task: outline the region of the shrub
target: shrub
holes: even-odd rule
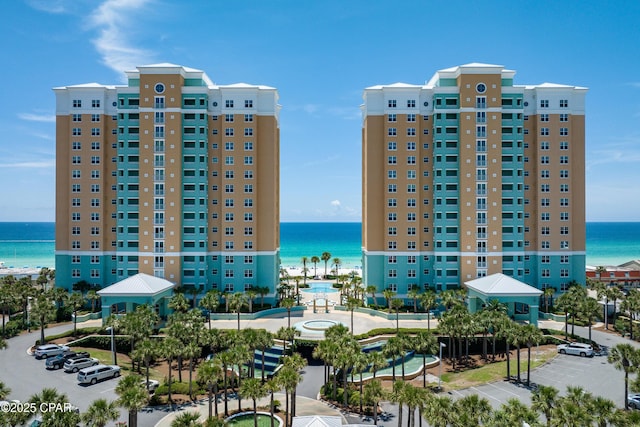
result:
[[[184,382],[172,382],[171,390],[173,394],[189,394],[189,384]],[[156,390],[155,395],[160,396],[168,395],[168,384],[161,384]],[[208,391],[204,390],[194,381],[193,384],[193,394],[206,394]]]

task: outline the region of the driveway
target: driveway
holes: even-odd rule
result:
[[[103,398],[109,401],[118,399],[114,390],[117,384],[117,380],[108,380],[89,386],[79,385],[76,379],[76,374],[68,374],[60,370],[50,371],[45,369],[45,361],[36,359],[26,352],[39,338],[39,330],[31,333],[20,335],[7,340],[8,348],[0,351],[0,380],[12,390],[9,399],[26,401],[33,395],[40,392],[44,388],[54,388],[60,393],[66,394],[70,402],[84,412],[94,400]],[[156,410],[150,413],[140,413],[138,422],[140,427],[153,427],[166,413],[160,410]],[[45,335],[57,334],[73,328],[72,323],[45,329]],[[101,321],[88,321],[77,325],[83,327],[99,325]],[[127,413],[122,409],[120,421],[127,421]]]

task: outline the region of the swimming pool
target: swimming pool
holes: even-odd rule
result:
[[[333,293],[338,292],[338,289],[333,288],[331,283],[325,282],[313,282],[315,283],[310,283],[310,287],[301,289],[302,292],[317,293]]]

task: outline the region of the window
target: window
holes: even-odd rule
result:
[[[415,136],[416,134],[416,128],[407,128],[407,136]]]
[[[415,165],[416,163],[416,156],[408,156],[407,159],[407,164],[411,165]]]
[[[569,262],[569,256],[567,255],[561,255],[560,258],[560,263],[563,264],[568,264]]]
[[[544,207],[548,207],[550,204],[550,199],[548,198],[542,198],[541,201],[541,206]]]
[[[244,156],[244,165],[253,165],[253,156]]]
[[[388,128],[388,136],[397,136],[397,129],[395,128]]]
[[[232,199],[227,198],[226,200],[225,198],[225,207],[233,207],[234,205],[234,200]]]
[[[253,171],[251,170],[248,170],[244,171],[244,179],[253,179]]]
[[[394,113],[390,113],[392,114],[388,114],[388,122],[396,122],[397,120],[397,115]]]
[[[244,131],[244,135],[245,137],[249,136],[253,136],[253,128],[245,128]]]
[[[389,198],[388,201],[388,207],[396,207],[397,205],[397,199],[393,198]]]
[[[415,151],[416,149],[416,143],[414,142],[407,142],[407,150],[410,151]]]
[[[232,114],[225,114],[225,122],[234,122],[234,115]]]
[[[100,164],[100,156],[91,156],[91,164],[97,165],[95,164]]]
[[[72,207],[79,207],[81,205],[80,198],[72,198]]]
[[[72,150],[81,150],[81,142],[79,142],[75,141],[77,142],[72,142]]]
[[[548,136],[549,134],[549,128],[543,127],[540,130],[540,135],[543,136]]]
[[[550,175],[549,170],[541,170],[541,178],[546,179],[544,178],[549,178]]]
[[[232,100],[225,100],[225,108],[233,108],[234,106],[234,101]]]
[[[408,170],[407,173],[407,178],[410,179],[416,179],[416,171],[414,170]]]
[[[100,115],[98,114],[92,114],[91,117],[91,122],[100,122]]]
[[[569,227],[567,226],[561,226],[560,229],[560,234],[563,235],[568,235],[569,233]]]
[[[567,184],[561,184],[560,187],[560,192],[565,193],[569,192],[569,185]]]
[[[560,164],[568,164],[569,162],[569,157],[567,156],[560,156]]]
[[[100,242],[98,241],[91,241],[91,249],[95,250],[100,249]]]
[[[416,106],[416,101],[414,100],[407,100],[407,108],[415,108]]]
[[[414,222],[416,221],[416,213],[407,213],[407,221]]]
[[[416,205],[416,199],[414,198],[411,198],[407,199],[407,206],[410,207],[415,207]]]
[[[72,184],[72,192],[75,193],[79,193],[81,191],[81,187],[80,184]]]
[[[395,99],[391,99],[389,100],[388,101],[388,108],[396,108],[397,104],[396,100]]]
[[[414,184],[408,184],[407,187],[407,192],[410,193],[416,193],[416,185]]]
[[[549,235],[550,233],[550,227],[544,226],[542,227],[541,228],[541,234],[544,235]]]
[[[416,114],[410,113],[412,114],[407,114],[407,122],[416,122]]]
[[[550,219],[550,213],[541,213],[541,221],[549,221]]]
[[[234,143],[229,141],[225,142],[225,150],[229,151],[233,151],[234,149]]]
[[[391,165],[395,165],[397,163],[397,159],[396,156],[388,156],[388,164]]]
[[[100,205],[100,199],[98,198],[92,198],[91,201],[91,206],[94,207],[99,207]]]
[[[397,143],[395,141],[391,141],[389,142],[388,143],[388,148],[386,148],[390,151],[396,151],[397,149]]]
[[[96,151],[100,150],[100,142],[96,141],[95,141],[91,143],[91,150]]]
[[[397,262],[397,257],[395,256],[388,256],[387,259],[387,263],[390,264],[396,264]]]
[[[82,106],[82,101],[78,99],[74,99],[73,101],[72,99],[72,107],[75,108],[81,108]]]
[[[560,136],[568,136],[569,132],[568,128],[563,128],[565,127],[561,128],[560,129]]]
[[[234,185],[232,184],[226,184],[225,187],[225,193],[233,193],[234,191]]]
[[[541,263],[545,264],[549,264],[550,262],[550,256],[548,255],[542,255],[541,258]]]
[[[388,178],[391,179],[396,179],[397,177],[397,172],[394,170],[389,170],[388,173]]]
[[[569,145],[568,141],[561,141],[560,144],[560,150],[567,150],[569,149]]]
[[[559,107],[562,108],[568,108],[568,100],[566,99],[561,99],[559,102]]]
[[[82,234],[80,232],[80,227],[75,226],[73,227],[72,228],[72,233],[70,234],[74,235],[78,235]]]
[[[563,221],[568,221],[569,219],[569,213],[567,212],[561,212],[560,215],[560,220]]]
[[[91,133],[92,136],[100,136],[101,133],[100,128],[92,128]]]
[[[100,221],[100,214],[98,213],[91,213],[91,221],[97,222]]]
[[[244,187],[244,193],[252,193],[253,191],[253,185],[251,184],[245,184]]]
[[[560,114],[559,117],[560,122],[568,122],[568,114],[564,113],[566,114]]]
[[[72,213],[72,221],[80,221],[81,215],[80,217],[80,213]]]
[[[81,122],[82,115],[80,114],[72,114],[72,122]]]
[[[253,199],[244,199],[244,207],[253,207]]]
[[[568,207],[569,205],[569,199],[567,198],[561,198],[560,201],[560,206],[563,207]]]
[[[72,131],[72,135],[75,136],[80,136],[81,134],[81,129],[79,128],[73,128]]]
[[[544,141],[540,143],[540,149],[543,150],[549,150],[549,142],[545,141]]]
[[[388,227],[388,231],[387,235],[392,236],[396,236],[397,234],[397,228],[395,227]]]
[[[232,156],[225,156],[225,165],[233,165],[234,163],[234,157]]]
[[[549,122],[549,114],[541,114],[540,117],[540,121],[543,122]]]
[[[79,170],[73,170],[72,173],[72,178],[77,179],[81,177],[81,171]]]
[[[397,189],[397,185],[395,184],[389,184],[388,187],[388,193],[396,193]]]
[[[549,100],[542,99],[541,101],[540,99],[540,108],[548,108],[549,106]]]
[[[560,244],[560,248],[563,249],[569,249],[569,242],[567,241],[561,241]]]
[[[542,184],[541,187],[541,192],[546,193],[548,193],[550,190],[550,185],[548,184]]]

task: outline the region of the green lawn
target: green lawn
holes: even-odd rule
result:
[[[456,373],[447,372],[442,374],[442,378],[443,386],[449,390],[466,388],[483,384],[489,382],[497,381],[506,378],[506,361],[492,363],[478,368]],[[532,370],[556,356],[556,352],[545,352],[535,357],[532,353],[531,366]],[[527,354],[525,350],[521,354],[521,377],[523,381],[526,380],[527,370]],[[517,359],[511,358],[510,368],[512,377],[517,375]]]

